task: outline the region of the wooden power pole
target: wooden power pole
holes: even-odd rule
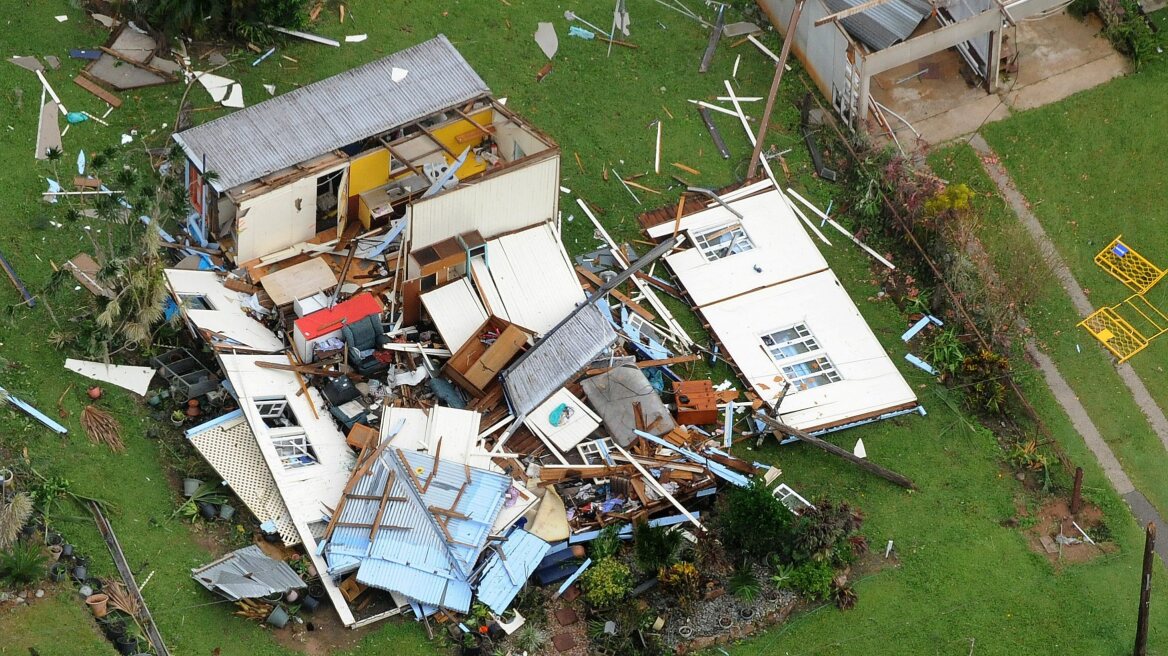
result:
[[[1152,568],[1154,557],[1154,551],[1156,528],[1154,522],[1149,522],[1146,527],[1146,537],[1141,580],[1140,585],[1140,596],[1137,625],[1137,630],[1134,651],[1135,656],[1147,656],[1147,644],[1151,586]]]
[[[796,0],[787,28],[779,58],[776,64],[776,69],[769,92],[764,112],[761,119],[756,141],[747,172],[747,177],[752,178],[756,175],[762,149],[779,86],[784,72],[796,31],[798,22],[805,0]]]

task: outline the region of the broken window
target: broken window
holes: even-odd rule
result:
[[[280,434],[274,431],[271,437],[271,441],[281,462],[285,469],[290,469],[317,464],[317,458],[315,452],[304,431],[299,429],[286,434],[282,432],[290,429],[281,429]]]
[[[786,484],[780,484],[774,489],[773,493],[776,498],[793,513],[797,513],[804,508],[813,507],[813,505]]]
[[[257,411],[265,424],[272,428],[292,427],[300,425],[285,396],[278,397],[261,397],[254,400]]]
[[[815,355],[823,351],[806,324],[801,323],[787,328],[762,335],[761,340],[765,349],[780,368],[785,379],[797,390],[804,390],[842,380],[827,355]],[[809,353],[814,357],[807,357]]]
[[[752,250],[754,247],[740,222],[720,226],[703,231],[693,233],[694,242],[707,260],[712,262],[731,255]]]
[[[215,309],[206,296],[199,294],[179,294],[182,305],[186,308],[193,310],[211,310]]]
[[[253,400],[255,408],[269,429],[269,438],[283,466],[287,469],[317,464],[318,460],[314,450],[290,405],[286,397],[260,397]]]
[[[612,438],[605,437],[600,439],[582,443],[577,446],[577,450],[586,465],[602,465],[606,464],[606,456],[616,450]]]

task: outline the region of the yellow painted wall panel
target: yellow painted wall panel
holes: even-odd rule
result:
[[[355,196],[370,189],[386,184],[389,179],[390,154],[386,148],[379,148],[369,153],[360,155],[352,159],[350,165],[350,174],[349,197]]]

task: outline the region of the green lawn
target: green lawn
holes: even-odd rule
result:
[[[740,653],[890,653],[968,653],[969,639],[976,638],[976,653],[1118,653],[1127,649],[1133,633],[1139,533],[1062,416],[1032,375],[1021,376],[1072,458],[1088,470],[1088,495],[1105,507],[1121,550],[1118,556],[1056,572],[1028,550],[1019,532],[999,525],[1011,516],[1019,485],[999,467],[1002,454],[991,437],[955,429],[956,417],[935,399],[929,378],[905,364],[903,370],[931,412],[927,418],[913,416],[848,432],[836,440],[845,445],[863,436],[872,457],[916,479],[922,491],[909,494],[854,471],[819,452],[797,447],[765,447],[756,457],[779,461],[794,486],[810,497],[843,495],[864,508],[873,545],[895,539],[902,565],[859,583],[860,605],[849,614],[827,609],[804,616],[740,649]],[[677,190],[659,195],[638,192],[647,204],[638,207],[617,182],[601,180],[602,168],[614,166],[626,176],[651,170],[655,132],[646,126],[657,117],[665,120],[662,172],[637,181],[665,192],[676,160],[703,172],[688,179],[714,188],[741,177],[750,151],[734,118],[715,117],[735,157],[722,161],[686,98],[708,98],[724,93],[722,82],[740,53],[739,92],[763,96],[772,71],[758,51],[722,45],[707,76],[695,72],[707,39],[697,24],[654,3],[630,3],[638,51],[614,48],[610,59],[601,44],[568,38],[561,5],[523,0],[349,2],[350,16],[342,27],[330,16],[311,30],[333,37],[367,32],[369,40],[337,49],[294,41],[280,48],[300,64],[274,57],[252,69],[252,53],[221,73],[242,80],[249,104],[267,97],[260,84],[275,83],[280,93],[424,40],[439,31],[448,35],[499,96],[562,144],[563,184],[606,210],[600,218],[617,239],[637,239],[636,212],[676,200]],[[0,411],[0,446],[13,455],[26,447],[37,470],[69,477],[76,491],[108,498],[120,509],[110,518],[139,577],[155,572],[145,596],[174,653],[287,654],[266,632],[234,616],[189,579],[189,569],[213,557],[189,525],[169,519],[177,499],[167,477],[187,473],[186,457],[143,435],[151,421],[140,401],[112,389],[103,402],[121,419],[128,451],[117,455],[88,442],[76,420],[83,405],[84,381],[62,371],[64,349],[47,344],[54,324],[43,307],[0,315],[0,384],[51,414],[69,382],[75,386],[64,398],[70,435],[61,439],[7,409]],[[39,202],[46,174],[68,179],[78,148],[94,151],[116,143],[121,133],[136,128],[149,146],[164,146],[165,125],[172,125],[182,87],[176,84],[122,95],[127,104],[109,116],[110,128],[90,123],[70,129],[59,169],[32,159],[39,86],[34,75],[7,63],[0,66],[0,166],[0,220],[8,231],[0,247],[33,290],[42,288],[56,263],[92,246],[81,223],[52,228],[62,213]],[[64,55],[71,47],[94,47],[106,35],[66,1],[25,1],[7,11],[4,54]],[[890,304],[869,304],[868,259],[841,241],[827,255],[896,361],[903,364],[902,319]],[[787,157],[799,185],[824,204],[840,190],[812,182],[805,150],[792,126],[798,118],[792,101],[804,92],[804,75],[787,76],[768,142],[794,151]],[[28,640],[16,653],[63,621],[83,626],[84,610],[68,596],[39,604],[47,616],[29,611],[0,616],[0,633]],[[414,622],[389,622],[376,629],[354,653],[434,653]],[[101,103],[70,82],[80,65],[63,57],[63,70],[46,73],[68,107],[100,114]],[[104,548],[88,521],[59,518],[60,528],[95,559],[98,573],[113,573]],[[574,253],[598,246],[586,219],[567,195],[562,201],[566,245]],[[554,71],[540,84],[533,77],[545,61],[530,37],[539,21],[554,21],[561,37]],[[87,299],[69,290],[49,297],[59,321],[66,322]],[[591,21],[604,25],[609,7],[593,4],[570,7]],[[1168,614],[1156,603],[1152,639],[1168,634]],[[20,300],[7,285],[0,285],[0,301],[9,306]],[[190,92],[196,108],[211,107],[198,86]],[[199,122],[225,113],[211,109],[194,113]],[[774,51],[779,47],[773,33],[764,39]],[[64,13],[71,19],[60,25],[51,16]]]
[[[76,599],[76,595],[65,589],[55,592],[46,589],[46,596],[11,614],[0,615],[0,624],[3,628],[4,638],[0,642],[0,656],[28,656],[32,647],[42,656],[73,656],[79,654],[98,656],[112,655],[117,653],[91,620],[85,606]],[[9,621],[9,617],[19,619],[19,621]]]
[[[1074,390],[1133,482],[1157,508],[1168,509],[1168,473],[1162,465],[1165,455],[1162,445],[1116,372],[1105,349],[1096,346],[1089,334],[1074,325],[1079,321],[1068,296],[1047,268],[1032,270],[1027,263],[1040,260],[1033,242],[1012,211],[998,195],[972,148],[964,144],[934,152],[930,162],[937,174],[951,181],[965,181],[978,193],[975,205],[983,221],[977,234],[992,256],[998,270],[1023,267],[1034,276],[1035,292],[1025,305],[1025,313],[1035,337]]]
[[[1168,143],[1168,114],[1154,110],[1168,100],[1168,62],[1162,58],[1135,74],[1075,96],[1057,104],[1016,115],[1008,120],[987,125],[983,133],[1034,208],[1034,212],[1095,307],[1120,303],[1131,291],[1094,264],[1093,256],[1122,232],[1125,242],[1162,268],[1168,266],[1168,242],[1163,238],[1161,221],[1168,196],[1168,181],[1160,173]],[[1143,380],[1154,398],[1162,404],[1168,403],[1168,379],[1164,375],[1163,363],[1168,356],[1168,341],[1160,339],[1129,361]],[[1085,350],[1104,351],[1087,332],[1068,320],[1063,326],[1080,340]],[[1168,294],[1161,288],[1149,296],[1163,309],[1168,309]],[[1167,12],[1157,12],[1155,21],[1162,27],[1168,26]]]

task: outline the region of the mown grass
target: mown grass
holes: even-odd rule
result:
[[[975,203],[981,222],[978,234],[999,270],[1022,266],[1027,272],[1042,274],[1033,280],[1034,288],[1025,292],[1029,298],[1021,304],[1034,336],[1042,348],[1056,363],[1134,483],[1157,508],[1168,509],[1168,474],[1162,465],[1165,457],[1164,448],[1115,370],[1105,351],[1094,344],[1092,338],[1076,325],[1078,318],[1067,294],[1047,268],[1031,269],[1029,263],[1041,260],[1036,246],[1013,212],[1000,197],[971,147],[960,144],[935,153],[929,160],[937,174],[952,181],[965,181],[978,193]]]
[[[1003,454],[991,438],[957,430],[958,418],[937,402],[925,374],[904,365],[903,370],[931,412],[849,432],[834,439],[843,445],[863,436],[872,457],[917,479],[922,491],[908,494],[807,448],[767,446],[752,455],[781,463],[791,484],[810,497],[845,496],[865,509],[874,546],[895,539],[902,564],[859,583],[860,606],[850,614],[826,610],[807,615],[739,649],[740,653],[964,653],[975,637],[978,653],[1092,653],[1117,653],[1131,642],[1139,533],[1053,404],[1040,402],[1044,387],[1033,384],[1034,397],[1075,460],[1088,470],[1089,493],[1106,509],[1121,551],[1115,556],[1057,573],[1028,550],[1020,534],[999,524],[1011,516],[1019,485],[998,466]],[[427,2],[407,0],[391,3],[351,1],[345,26],[330,15],[312,30],[333,37],[367,32],[369,41],[336,49],[291,41],[279,50],[299,63],[273,57],[253,69],[251,53],[218,73],[242,80],[249,104],[267,97],[260,84],[274,82],[281,93],[445,32],[500,97],[561,144],[563,184],[605,210],[600,218],[617,240],[639,239],[636,212],[677,201],[670,172],[712,188],[741,177],[750,150],[733,117],[714,116],[734,156],[725,162],[716,153],[700,120],[685,99],[718,96],[739,53],[738,92],[763,96],[773,70],[758,52],[724,43],[708,76],[695,73],[707,37],[696,24],[651,2],[633,5],[636,50],[614,49],[610,59],[600,44],[567,37],[562,6],[530,1]],[[103,402],[122,420],[128,452],[116,455],[87,442],[76,419],[82,407],[84,381],[62,371],[70,345],[55,347],[46,342],[53,323],[44,309],[16,308],[0,320],[0,383],[52,415],[67,384],[75,385],[64,398],[70,436],[58,438],[9,410],[0,411],[0,443],[13,457],[25,448],[39,472],[68,476],[76,491],[107,498],[119,507],[112,519],[133,568],[143,576],[155,572],[145,597],[175,653],[287,654],[266,632],[232,615],[189,579],[189,570],[214,556],[192,526],[169,519],[178,498],[167,477],[188,473],[162,442],[143,437],[152,421],[140,400],[111,389]],[[39,201],[45,175],[66,177],[79,147],[92,152],[116,143],[120,133],[136,128],[149,146],[163,146],[182,92],[180,84],[123,94],[126,105],[109,116],[110,128],[87,123],[70,129],[60,169],[32,161],[38,85],[34,76],[10,64],[0,67],[0,167],[5,173],[0,195],[0,217],[7,232],[0,247],[33,290],[43,289],[54,263],[92,247],[81,224],[50,228],[61,213]],[[98,45],[106,35],[66,2],[25,1],[7,11],[3,54],[65,55],[67,48]],[[838,244],[827,256],[894,359],[903,363],[903,319],[891,305],[869,303],[868,262],[859,252]],[[788,154],[795,182],[825,204],[839,190],[813,181],[795,129],[794,101],[806,89],[802,73],[787,76],[768,141]],[[76,602],[66,596],[43,603],[44,614],[25,612],[0,617],[0,630],[48,653],[40,644],[53,609],[71,623],[84,623]],[[434,653],[420,628],[409,622],[387,622],[350,653]],[[647,124],[665,119],[662,173],[637,180],[664,193],[639,193],[646,205],[637,206],[618,183],[601,179],[601,170],[615,166],[625,176],[652,170],[654,132]],[[569,196],[561,201],[567,248],[575,254],[599,246],[590,225]],[[59,525],[82,550],[94,555],[98,573],[113,573],[102,544],[88,521],[59,518]],[[101,104],[69,81],[81,65],[63,58],[63,70],[46,73],[69,108],[95,111]],[[561,45],[552,74],[538,84],[533,77],[545,61],[530,37],[539,20],[556,23]],[[86,300],[69,290],[49,296],[59,319],[66,322]],[[200,122],[222,114],[197,87],[190,92]],[[611,6],[591,4],[570,8],[602,25]],[[1155,603],[1153,637],[1165,634],[1166,616]],[[10,288],[0,284],[0,303],[11,306],[20,300]],[[676,160],[703,172],[691,177],[669,166]],[[678,318],[697,333],[692,315]],[[59,25],[51,16],[69,14],[70,21]],[[763,39],[776,51],[777,39],[770,33]]]
[[[1131,291],[1094,264],[1093,257],[1121,232],[1126,243],[1160,267],[1168,266],[1168,241],[1163,240],[1161,219],[1168,196],[1168,181],[1156,173],[1163,168],[1163,154],[1168,146],[1168,114],[1153,109],[1168,100],[1168,62],[1162,58],[1144,67],[1140,72],[1070,98],[1062,102],[1017,115],[1005,121],[988,125],[983,133],[1029,201],[1038,219],[1095,307],[1120,303]],[[1129,361],[1158,403],[1168,403],[1168,379],[1164,375],[1163,363],[1168,355],[1168,341],[1160,339]],[[1085,350],[1104,351],[1087,332],[1068,322],[1065,331],[1076,334]],[[1151,299],[1163,309],[1168,308],[1168,295],[1153,292]],[[1166,11],[1153,15],[1157,26],[1168,26]]]

